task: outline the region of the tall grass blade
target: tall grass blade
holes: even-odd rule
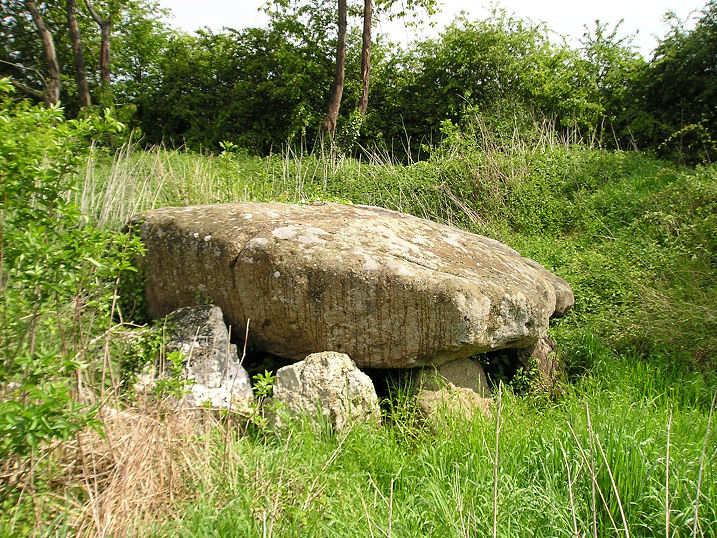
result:
[[[713,414],[717,400],[717,391],[715,391],[710,408],[704,440],[700,458],[700,462],[698,476],[697,489],[695,499],[695,506],[692,538],[697,538],[698,529],[701,530],[699,524],[699,512],[704,466],[711,426]]]
[[[497,537],[498,496],[498,476],[499,454],[499,444],[501,428],[502,410],[502,381],[499,385],[499,387],[497,403],[495,437],[495,445],[493,465],[493,517],[492,534],[493,538]]]

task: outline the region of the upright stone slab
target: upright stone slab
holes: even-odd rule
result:
[[[481,396],[469,388],[461,387],[449,383],[445,386],[431,390],[427,389],[420,389],[415,396],[418,407],[426,419],[435,427],[439,425],[442,418],[458,417],[470,421],[478,412],[489,416],[492,400]]]
[[[334,352],[323,352],[310,355],[304,360],[279,369],[277,373],[273,389],[273,403],[277,408],[274,415],[275,423],[281,426],[281,417],[286,415],[295,416],[303,414],[315,418],[320,414],[336,429],[343,430],[351,427],[356,421],[371,422],[378,422],[380,418],[380,410],[376,393],[371,379],[357,368],[348,355]]]
[[[456,387],[469,389],[484,398],[490,398],[491,394],[487,378],[482,365],[476,360],[468,358],[454,360],[438,366],[419,369],[416,378],[417,386],[427,390],[438,390],[449,384]]]
[[[248,412],[253,398],[249,376],[245,369],[241,366],[236,346],[230,343],[228,331],[220,308],[213,305],[202,305],[193,307],[187,307],[171,312],[164,321],[165,353],[180,352],[183,360],[183,375],[190,383],[181,404],[185,407],[198,407],[207,405],[213,408],[226,409],[230,408],[238,412]],[[143,375],[138,388],[150,388],[156,381],[157,377],[163,377],[160,364]]]
[[[522,364],[529,365],[533,362],[537,368],[540,382],[543,388],[547,390],[552,390],[556,388],[556,382],[560,375],[560,365],[554,352],[556,348],[555,342],[549,337],[545,336],[538,341],[534,346],[523,350],[518,350],[517,357]]]
[[[348,353],[360,368],[401,368],[442,363],[497,349],[531,347],[546,333],[550,316],[562,314],[573,302],[573,294],[567,283],[502,243],[440,224],[381,208],[332,204],[304,206],[279,204],[240,203],[150,210],[132,223],[145,243],[146,292],[151,314],[157,318],[179,307],[210,301],[220,306],[235,329],[243,331],[250,318],[250,339],[257,348],[297,361],[314,352],[329,349]]]

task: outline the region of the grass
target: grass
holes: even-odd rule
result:
[[[665,525],[667,424],[670,418],[670,535],[689,536],[693,531],[695,501],[700,468],[705,477],[715,476],[714,452],[702,460],[701,454],[706,438],[708,407],[701,399],[707,394],[695,375],[670,380],[682,395],[674,401],[672,391],[656,392],[653,379],[668,372],[645,363],[608,362],[597,365],[592,375],[580,381],[557,403],[503,394],[498,464],[494,465],[496,416],[465,423],[448,418],[436,434],[419,428],[407,439],[401,425],[390,423],[379,429],[358,426],[346,435],[318,434],[310,427],[299,426],[286,435],[232,433],[228,438],[219,431],[196,443],[209,443],[189,486],[194,498],[178,505],[169,520],[152,531],[153,535],[212,536],[483,536],[492,534],[494,486],[496,490],[497,536],[589,536],[596,525],[599,536],[655,536]],[[701,490],[701,532],[710,537],[717,528],[717,512],[712,501],[717,493],[713,477]],[[596,485],[596,503],[592,502],[592,484]]]
[[[665,527],[666,476],[670,476],[670,536],[692,536],[699,477],[702,473],[698,536],[713,536],[717,527],[714,432],[707,434],[710,403],[701,376],[684,371],[671,371],[643,361],[614,360],[599,363],[558,402],[503,392],[498,464],[494,466],[495,416],[466,423],[448,417],[436,433],[416,426],[407,437],[404,423],[388,421],[382,428],[358,426],[346,434],[334,434],[300,423],[285,436],[246,430],[211,421],[200,424],[168,410],[161,416],[138,410],[107,418],[107,441],[90,434],[66,449],[75,460],[75,477],[89,492],[81,509],[69,510],[73,518],[46,522],[40,534],[199,536],[483,536],[492,533],[493,492],[496,487],[496,531],[498,536],[591,536],[594,524],[600,536],[627,535],[620,508],[630,536],[654,536]],[[669,475],[667,473],[667,427],[671,416]],[[410,413],[410,409],[395,409],[395,413]],[[593,504],[592,485],[597,489]]]
[[[394,387],[381,428],[357,426],[345,435],[300,425],[281,435],[208,417],[192,420],[170,410],[144,406],[105,419],[106,439],[88,431],[35,456],[42,473],[19,480],[17,490],[35,494],[16,497],[0,519],[0,534],[239,536],[717,536],[717,456],[713,415],[717,345],[715,260],[717,221],[717,167],[681,168],[639,153],[607,152],[544,139],[534,145],[458,144],[437,149],[429,161],[400,166],[375,154],[358,161],[337,155],[301,155],[290,152],[261,159],[241,154],[207,155],[157,148],[145,152],[128,145],[112,157],[95,150],[81,172],[81,188],[72,194],[85,215],[101,227],[119,230],[134,213],[154,207],[249,200],[296,202],[323,200],[380,205],[499,238],[567,279],[576,291],[576,308],[551,329],[568,376],[563,395],[501,393],[501,412],[466,423],[447,417],[436,432],[422,424],[404,386]],[[111,341],[116,360],[125,352],[119,332]]]

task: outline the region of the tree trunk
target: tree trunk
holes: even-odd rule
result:
[[[107,19],[101,26],[100,70],[102,83],[104,87],[109,87],[110,83],[110,48],[111,26],[111,21]]]
[[[75,0],[67,0],[67,13],[68,25],[72,46],[75,71],[75,77],[77,84],[81,107],[87,107],[91,105],[91,100],[88,83],[86,76],[85,62],[82,48],[80,31],[75,14],[76,12],[76,4]]]
[[[59,102],[61,86],[61,78],[59,65],[52,35],[45,23],[34,1],[35,0],[26,0],[25,4],[30,12],[41,37],[48,67],[48,73],[49,77],[45,83],[45,100],[48,105],[53,105]]]
[[[362,76],[362,94],[359,106],[359,110],[360,114],[365,115],[367,111],[368,101],[371,62],[370,58],[371,48],[371,35],[372,13],[373,9],[372,0],[364,0],[363,28],[362,43],[362,62],[361,66]]]
[[[329,101],[327,114],[322,124],[322,130],[333,135],[335,132],[337,120],[342,98],[344,82],[346,43],[347,23],[347,0],[338,0],[338,31],[335,78]]]
[[[94,9],[89,0],[84,0],[90,14],[100,28],[101,34],[100,56],[99,60],[102,85],[105,89],[109,88],[111,71],[110,70],[110,44],[112,21],[111,13],[106,19],[102,19]]]

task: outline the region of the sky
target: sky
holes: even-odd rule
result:
[[[692,14],[692,23],[698,13],[706,4],[707,0],[502,0],[497,4],[509,12],[536,22],[544,22],[558,34],[567,36],[572,44],[577,44],[587,25],[592,28],[596,19],[606,22],[612,26],[622,19],[621,34],[637,34],[633,42],[644,56],[649,57],[657,42],[657,37],[664,35],[667,29],[663,19],[665,12],[672,11],[685,20]],[[254,26],[262,26],[267,22],[264,14],[258,11],[266,0],[159,0],[162,6],[171,10],[174,16],[169,21],[175,26],[189,33],[205,26],[217,31],[226,26],[239,29]],[[434,17],[435,26],[417,30],[397,22],[384,24],[378,31],[388,34],[392,40],[406,43],[417,38],[437,35],[441,28],[450,23],[461,11],[465,11],[470,19],[485,18],[490,12],[492,2],[480,0],[442,0],[442,12]]]

